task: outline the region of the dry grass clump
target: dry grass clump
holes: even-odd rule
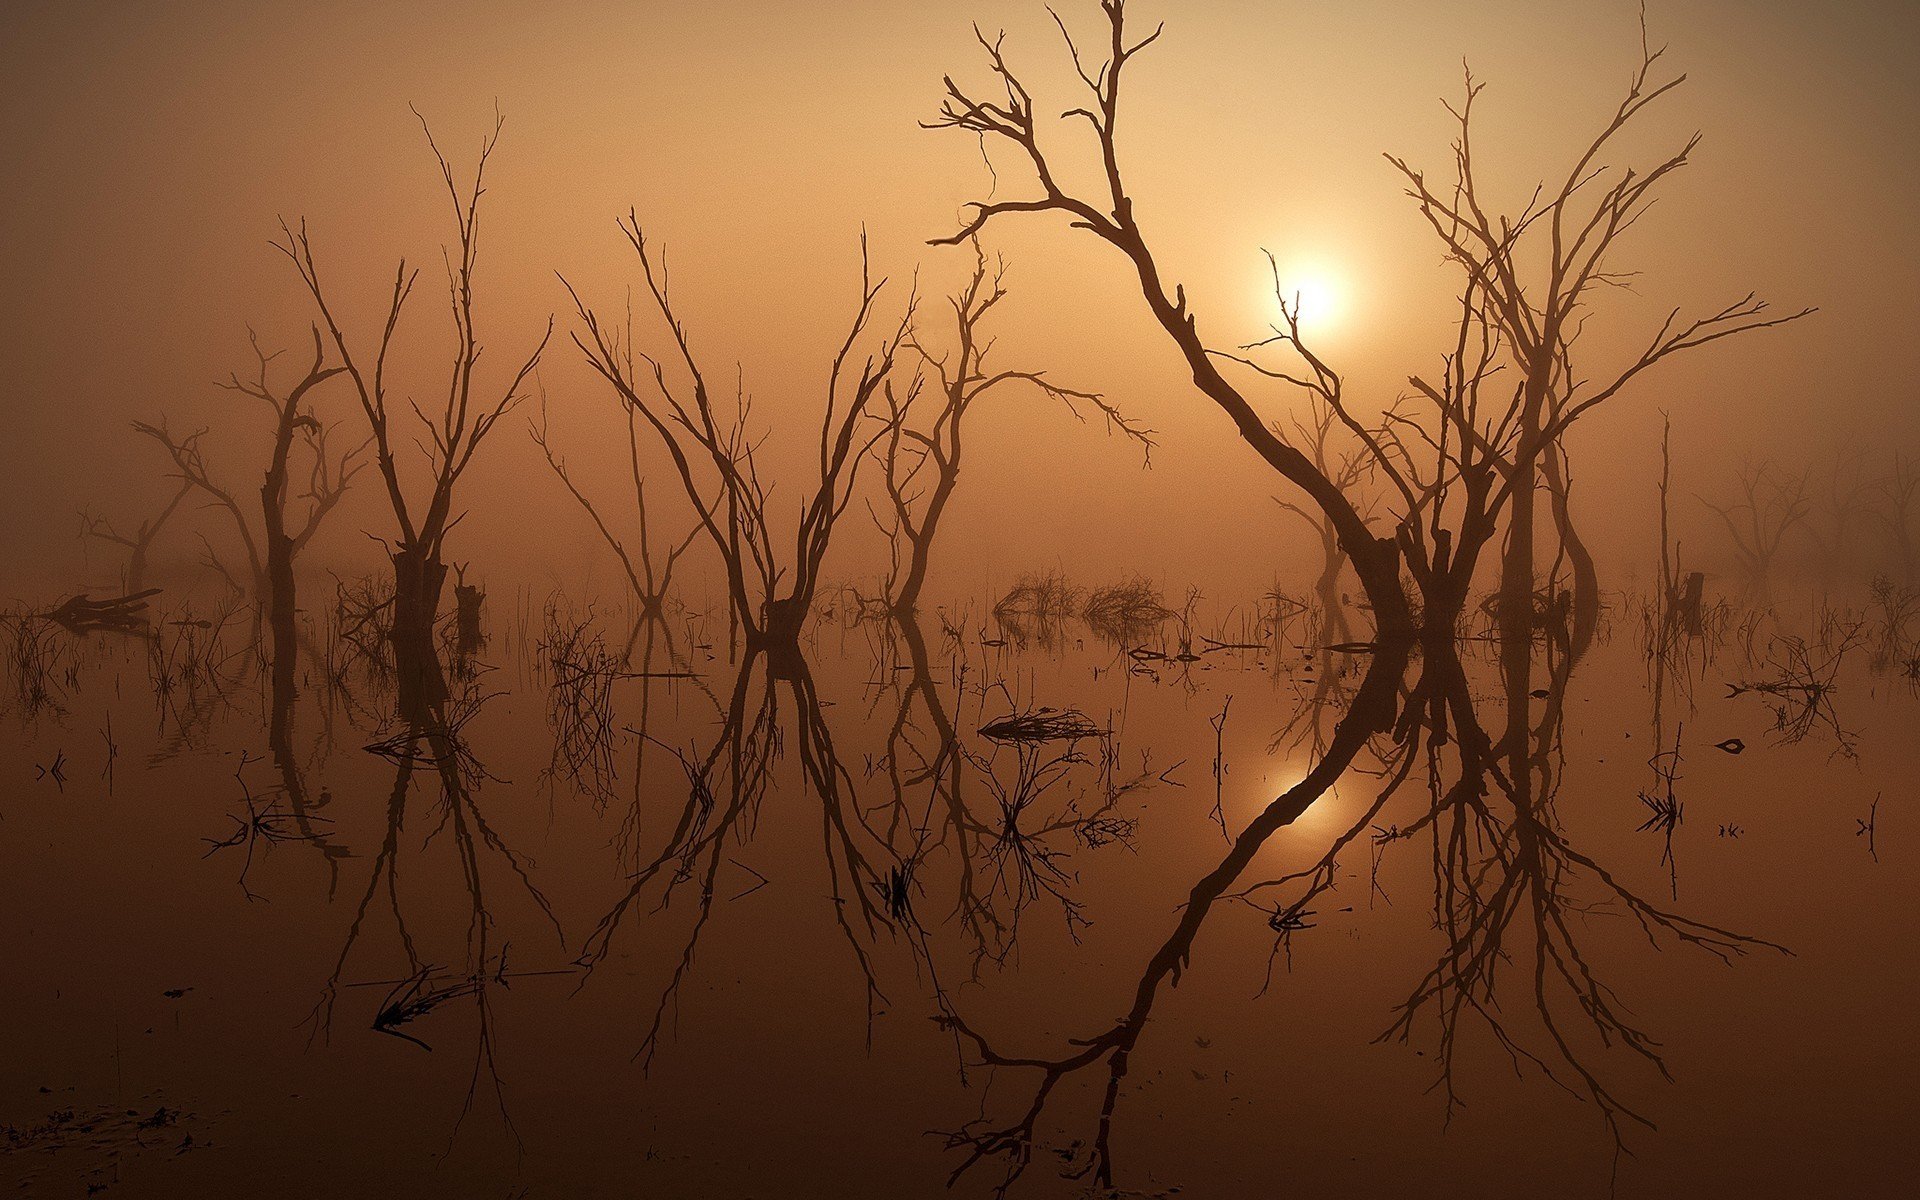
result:
[[[1147,633],[1175,615],[1174,611],[1164,605],[1161,591],[1149,580],[1139,575],[1124,582],[1095,589],[1089,594],[1081,611],[1081,617],[1095,634],[1117,645],[1130,645],[1141,641]]]
[[[613,754],[620,735],[613,700],[614,687],[624,676],[619,656],[610,650],[590,615],[579,616],[550,601],[544,611],[545,631],[539,647],[548,684],[547,717],[555,739],[548,772],[549,778],[565,778],[601,809],[609,802],[618,775]]]
[[[5,657],[12,681],[12,690],[25,716],[34,717],[44,710],[62,712],[61,702],[66,690],[62,682],[76,677],[70,646],[56,636],[57,630],[51,620],[39,614],[24,612],[0,614],[0,626],[11,632],[5,644]]]
[[[1083,590],[1072,584],[1063,573],[1056,571],[1043,574],[1023,574],[994,607],[994,616],[1004,619],[1025,619],[1044,622],[1064,620],[1075,615]]]

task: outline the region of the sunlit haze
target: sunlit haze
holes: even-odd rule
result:
[[[0,13],[0,1008],[0,1194],[10,1196],[969,1200],[1908,1196],[1914,1172],[1920,727],[1920,420],[1911,350],[1920,285],[1920,3],[1915,0],[551,0],[5,0]]]

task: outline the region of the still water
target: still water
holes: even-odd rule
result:
[[[312,620],[296,696],[276,695],[242,617],[160,611],[151,636],[10,623],[0,818],[0,1175],[28,1196],[817,1197],[1022,1196],[1884,1196],[1911,1194],[1916,1066],[1916,651],[1868,605],[1721,612],[1702,633],[1663,632],[1633,596],[1614,597],[1597,641],[1577,659],[1550,633],[1519,655],[1486,634],[1443,647],[1327,649],[1315,613],[1266,601],[1174,604],[1134,620],[953,602],[903,627],[836,599],[818,612],[799,661],[729,651],[724,615],[674,613],[634,629],[618,609],[525,593],[492,597],[484,646],[447,649],[450,700],[400,715],[379,648],[334,611]]]

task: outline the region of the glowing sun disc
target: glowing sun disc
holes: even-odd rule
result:
[[[1282,274],[1278,294],[1289,309],[1295,309],[1303,329],[1327,330],[1337,325],[1345,307],[1343,290],[1331,274],[1323,270],[1302,270]]]

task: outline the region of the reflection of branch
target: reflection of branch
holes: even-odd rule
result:
[[[1671,893],[1677,900],[1677,866],[1673,852],[1673,836],[1684,816],[1684,805],[1675,795],[1675,785],[1682,762],[1683,725],[1676,725],[1671,749],[1658,748],[1647,764],[1654,772],[1657,783],[1655,792],[1640,791],[1639,798],[1649,814],[1636,832],[1658,831],[1663,837],[1662,864],[1669,868]]]
[[[242,773],[252,760],[245,751],[233,775],[242,787],[245,815],[227,814],[234,827],[226,838],[203,838],[209,847],[202,857],[209,857],[223,850],[239,847],[243,849],[242,864],[237,881],[249,902],[261,898],[248,887],[248,877],[253,864],[257,847],[264,852],[283,842],[320,842],[324,835],[310,826],[331,824],[328,818],[282,810],[279,806],[281,795],[274,795],[263,803],[255,797]]]
[[[731,840],[749,836],[772,779],[772,762],[783,744],[772,659],[756,651],[743,660],[714,745],[705,753],[691,753],[647,736],[674,756],[687,782],[686,798],[662,844],[629,879],[627,889],[590,932],[578,962],[589,974],[607,957],[628,916],[651,896],[655,913],[666,909],[687,884],[694,884],[695,916],[634,1056],[650,1066],[680,989],[690,972],[698,942],[713,913],[717,876]],[[895,927],[887,888],[904,866],[866,822],[852,792],[852,780],[840,762],[803,660],[782,660],[779,666],[792,688],[795,742],[807,782],[820,805],[836,922],[866,980],[871,1007],[884,1000],[867,947],[881,931]]]
[[[1758,681],[1729,684],[1728,698],[1749,694],[1764,696],[1774,716],[1774,734],[1777,745],[1794,745],[1823,730],[1834,739],[1834,755],[1857,758],[1856,737],[1841,722],[1832,700],[1838,689],[1837,680],[1848,654],[1864,640],[1864,622],[1848,623],[1828,644],[1816,648],[1797,636],[1783,636],[1775,639],[1765,664],[1771,675]]]

